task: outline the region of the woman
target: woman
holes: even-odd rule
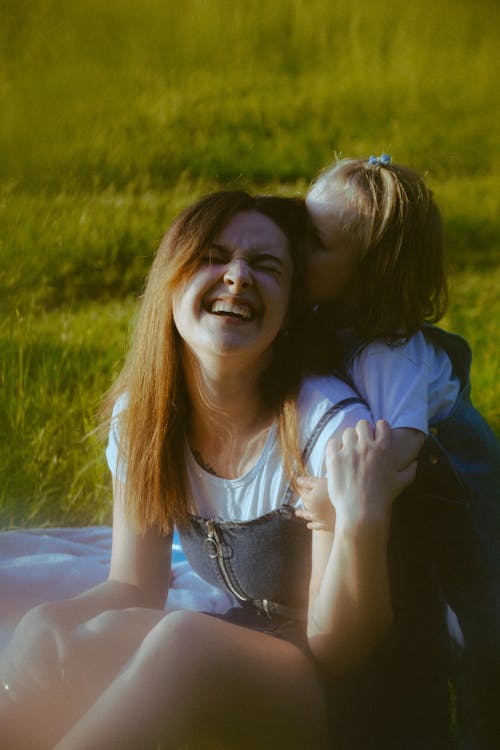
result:
[[[107,455],[114,478],[113,546],[109,581],[75,599],[43,606],[29,613],[19,625],[0,672],[5,689],[0,711],[6,735],[15,749],[36,747],[93,748],[177,747],[184,742],[222,741],[227,747],[322,748],[327,741],[327,723],[320,669],[343,670],[362,660],[385,631],[391,618],[385,560],[390,502],[412,478],[412,468],[401,473],[394,468],[387,425],[369,426],[368,412],[350,388],[335,378],[302,382],[298,353],[307,330],[301,292],[302,264],[300,249],[307,228],[303,202],[228,192],[209,195],[183,212],[168,231],[153,264],[128,361],[111,396],[116,403]],[[305,522],[295,516],[294,472],[326,473],[325,451],[329,440],[347,430],[343,442],[329,448],[330,490],[336,506],[335,540],[324,568],[311,579],[310,540]],[[238,605],[222,617],[196,612],[165,612],[173,523],[179,527],[187,554],[196,570],[232,591]]]

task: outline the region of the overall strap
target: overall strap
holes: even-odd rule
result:
[[[349,397],[338,402],[330,407],[322,416],[314,428],[310,435],[302,452],[302,460],[304,464],[307,462],[318,439],[324,427],[336,413],[348,406],[358,403],[367,406],[366,402],[359,397]],[[289,484],[283,500],[282,505],[286,505],[293,494],[293,487]]]

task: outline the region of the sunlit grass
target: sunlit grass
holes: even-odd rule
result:
[[[87,301],[75,307],[67,303],[51,311],[29,310],[4,318],[0,327],[0,355],[1,411],[4,416],[0,469],[3,479],[0,491],[0,526],[23,525],[101,523],[110,520],[110,483],[104,457],[104,444],[94,435],[89,435],[96,425],[96,414],[101,397],[117,373],[125,352],[129,323],[136,304],[131,297],[106,301]],[[481,270],[465,267],[452,278],[452,305],[442,325],[464,335],[470,342],[474,353],[472,377],[474,400],[500,436],[500,381],[498,377],[497,341],[500,304],[497,291],[500,284],[500,268]]]
[[[186,0],[182,3],[128,0],[61,2],[54,0],[6,3],[0,35],[2,111],[0,174],[30,187],[60,187],[64,181],[88,188],[112,184],[122,186],[145,177],[158,188],[176,182],[180,172],[232,181],[243,173],[256,182],[278,176],[291,181],[318,170],[336,151],[366,153],[388,149],[421,170],[431,168],[437,175],[498,173],[498,97],[494,96],[499,58],[495,22],[499,10],[494,0],[484,0],[474,9],[466,0],[428,0],[415,4],[397,0],[352,3],[347,0],[246,0]]]
[[[463,335],[471,345],[473,354],[472,369],[472,397],[477,408],[485,415],[500,439],[500,371],[498,351],[498,342],[500,319],[500,297],[498,293],[500,286],[500,265],[481,272],[474,268],[466,268],[452,278],[452,304],[448,313],[443,322],[444,327]]]
[[[395,159],[427,173],[444,215],[453,284],[452,303],[443,325],[465,335],[473,346],[473,398],[500,435],[500,376],[496,349],[500,317],[498,260],[500,199],[497,73],[499,61],[496,27],[498,3],[486,0],[475,6],[463,0],[428,0],[415,4],[394,0],[352,3],[348,0],[186,0],[182,4],[155,0],[83,0],[63,4],[58,0],[0,1],[0,99],[0,432],[0,526],[99,523],[109,519],[110,486],[101,443],[91,434],[99,401],[117,372],[125,350],[128,324],[153,254],[170,220],[183,206],[214,187],[236,187],[290,195],[303,194],[313,175],[338,153],[356,157],[389,150]]]
[[[17,310],[53,308],[80,300],[109,298],[140,291],[153,254],[173,216],[197,196],[210,190],[209,181],[188,181],[181,178],[172,189],[164,192],[154,192],[131,185],[124,191],[118,192],[112,187],[87,193],[66,191],[56,194],[19,192],[6,188],[0,196],[0,250],[2,261],[0,268],[1,308],[9,314]]]
[[[105,305],[86,305],[83,309],[58,311],[38,315],[28,314],[4,321],[0,326],[0,338],[3,432],[0,453],[0,526],[100,523],[110,518],[110,484],[103,453],[104,446],[93,432],[100,400],[123,357],[128,324],[134,304],[124,301]]]

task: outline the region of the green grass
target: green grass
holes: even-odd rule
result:
[[[253,190],[303,194],[311,177],[337,153],[360,156],[389,150],[397,160],[426,172],[444,213],[453,287],[452,305],[443,325],[466,335],[473,347],[473,394],[476,402],[500,436],[500,376],[496,351],[500,317],[498,253],[500,198],[497,75],[497,2],[486,0],[475,6],[464,0],[425,0],[413,6],[402,0],[335,0],[186,0],[182,4],[153,0],[73,0],[0,0],[0,313],[0,473],[0,526],[99,523],[109,520],[110,488],[101,445],[95,436],[83,439],[92,429],[99,399],[117,373],[125,350],[129,320],[154,251],[171,218],[187,203],[215,187],[246,187]]]
[[[109,386],[109,378],[121,354],[132,304],[87,305],[80,309],[46,313],[40,316],[26,315],[4,323],[0,330],[3,363],[0,378],[8,398],[5,406],[6,434],[0,454],[0,468],[2,480],[0,521],[5,526],[23,523],[30,525],[101,522],[109,518],[109,483],[102,456],[103,446],[92,432],[100,394]]]
[[[1,175],[27,186],[59,191],[62,182],[88,189],[111,184],[122,187],[132,182],[160,187],[177,182],[180,172],[227,181],[243,176],[252,181],[307,178],[331,158],[334,151],[365,153],[391,150],[402,160],[446,178],[452,174],[497,174],[499,159],[496,91],[498,6],[494,0],[483,0],[473,9],[466,0],[428,0],[412,5],[402,0],[351,1],[347,0],[186,0],[182,3],[129,0],[62,2],[58,0],[3,0],[1,89],[4,103],[1,125]]]

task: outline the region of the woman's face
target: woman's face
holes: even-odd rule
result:
[[[349,292],[349,283],[353,280],[358,262],[357,254],[353,245],[342,225],[346,215],[345,198],[339,194],[338,199],[331,197],[328,202],[307,198],[307,208],[312,221],[318,233],[321,242],[310,248],[308,267],[309,288],[311,299],[315,302],[323,302],[338,298],[345,292]]]
[[[293,269],[286,236],[270,218],[256,211],[237,213],[204,252],[202,265],[175,290],[173,298],[173,314],[176,327],[187,348],[199,359],[205,357],[242,355],[246,358],[258,360],[268,352],[284,324],[287,311]]]

